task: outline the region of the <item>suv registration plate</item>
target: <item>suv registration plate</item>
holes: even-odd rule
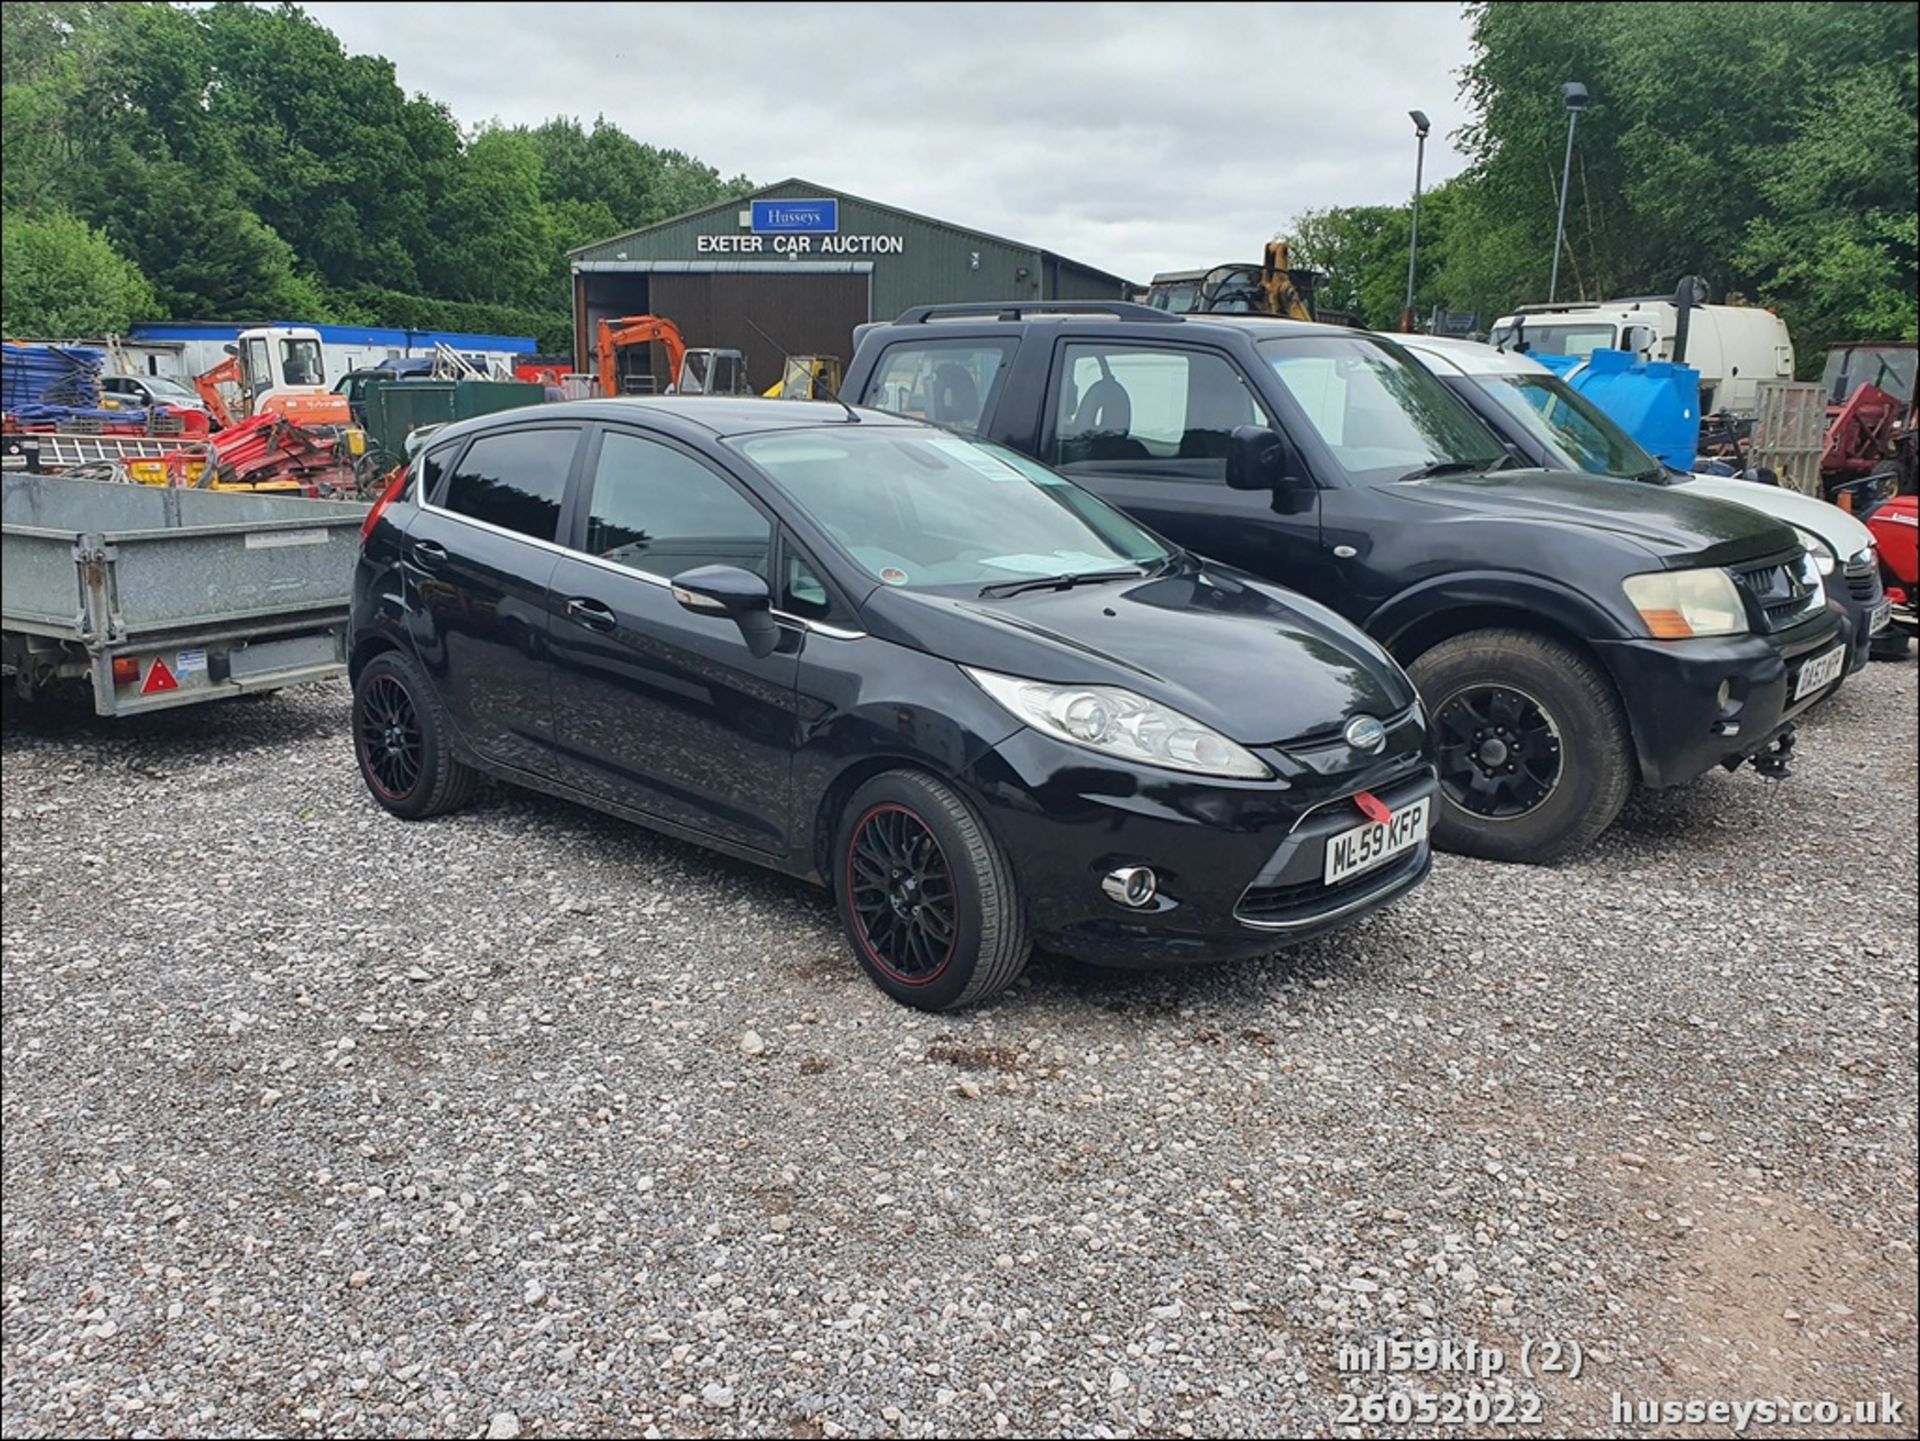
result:
[[[1806,662],[1800,670],[1794,691],[1794,700],[1800,700],[1832,683],[1840,678],[1846,662],[1846,647],[1837,646]]]

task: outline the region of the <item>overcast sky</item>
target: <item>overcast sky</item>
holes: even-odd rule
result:
[[[394,61],[401,86],[447,103],[462,126],[603,114],[642,141],[687,152],[762,185],[791,175],[1034,245],[1143,281],[1156,271],[1258,258],[1263,243],[1307,207],[1401,201],[1411,192],[1415,146],[1408,109],[1423,108],[1435,123],[1425,162],[1428,185],[1461,168],[1450,134],[1465,121],[1456,72],[1467,58],[1467,28],[1457,4],[755,5],[312,3],[306,7],[352,51],[381,53]]]

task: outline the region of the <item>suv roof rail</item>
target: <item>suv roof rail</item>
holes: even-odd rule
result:
[[[919,324],[931,319],[970,316],[987,316],[1000,321],[1015,321],[1046,314],[1107,315],[1120,319],[1175,323],[1184,319],[1182,315],[1130,301],[1029,301],[1025,302],[975,302],[934,304],[910,307],[896,318],[895,324]]]

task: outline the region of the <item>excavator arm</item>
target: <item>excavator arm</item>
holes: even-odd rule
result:
[[[228,356],[212,368],[194,377],[193,385],[205,404],[214,423],[223,430],[234,425],[234,417],[219,387],[223,384],[231,384],[244,391],[244,383],[238,360],[233,356]]]
[[[603,319],[597,325],[596,372],[602,396],[614,396],[620,394],[617,356],[620,349],[652,342],[659,342],[666,351],[670,383],[676,382],[680,376],[687,348],[677,325],[669,319],[648,315],[613,320]]]

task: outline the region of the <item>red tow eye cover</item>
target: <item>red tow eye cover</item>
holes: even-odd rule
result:
[[[1367,819],[1377,824],[1385,824],[1390,821],[1392,814],[1391,808],[1369,791],[1361,791],[1354,796],[1355,805]]]

